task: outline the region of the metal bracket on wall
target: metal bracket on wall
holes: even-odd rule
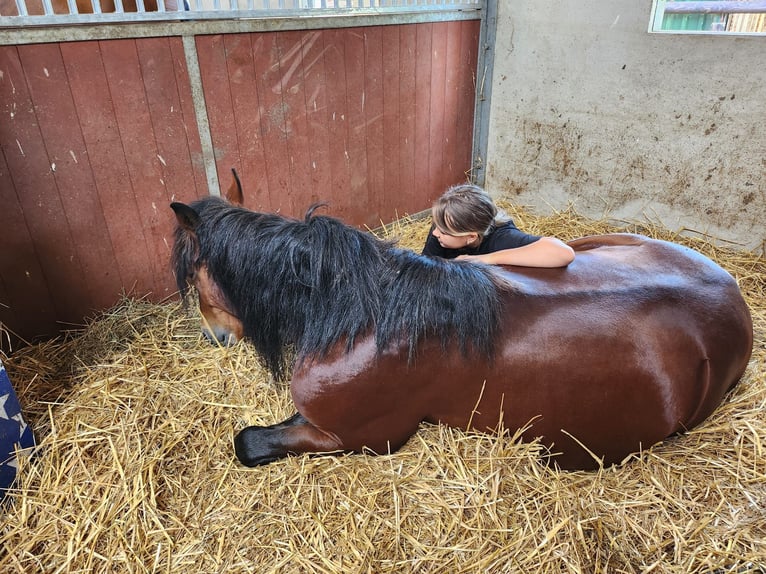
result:
[[[208,187],[209,195],[221,196],[220,192],[215,157],[207,111],[196,45],[195,36],[186,35],[182,37],[193,102],[200,140],[203,161]]]

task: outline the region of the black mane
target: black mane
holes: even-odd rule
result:
[[[279,377],[285,373],[287,349],[294,349],[298,360],[325,355],[337,342],[345,341],[349,349],[359,336],[374,330],[379,351],[400,340],[407,342],[410,361],[415,358],[418,344],[426,335],[439,337],[443,346],[454,339],[463,352],[476,351],[491,356],[499,318],[499,290],[503,288],[502,280],[487,266],[419,256],[329,217],[313,215],[314,206],[302,221],[273,214],[258,213],[234,206],[219,198],[206,198],[190,204],[200,217],[196,230],[197,242],[190,241],[182,228],[177,229],[173,253],[173,265],[181,293],[185,293],[188,273],[198,263],[206,264],[209,275],[220,288],[244,325],[245,333],[272,372]]]

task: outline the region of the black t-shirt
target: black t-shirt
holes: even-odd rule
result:
[[[432,232],[432,226],[422,252],[423,255],[434,256],[451,259],[461,255],[480,255],[511,248],[516,248],[533,243],[538,240],[541,236],[527,234],[516,227],[512,220],[499,225],[484,237],[480,245],[474,248],[449,249],[442,247]]]

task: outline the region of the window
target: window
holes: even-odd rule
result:
[[[728,0],[708,1],[686,0],[654,0],[649,32],[676,33],[766,35],[766,0]]]

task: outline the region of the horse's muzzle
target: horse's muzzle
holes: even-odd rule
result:
[[[234,345],[238,342],[238,338],[232,333],[221,331],[212,331],[209,329],[202,327],[202,333],[207,340],[213,345],[226,347]]]

